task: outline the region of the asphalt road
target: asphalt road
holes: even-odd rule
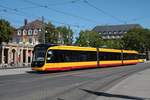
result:
[[[101,91],[105,91],[125,78],[126,78],[130,75],[148,68],[150,68],[149,63],[145,63],[141,64],[126,66],[107,68],[100,68],[81,70],[62,72],[57,72],[41,73],[32,71],[25,74],[15,75],[4,76],[0,76],[0,100],[92,100],[97,97],[94,95],[94,91],[101,90]]]

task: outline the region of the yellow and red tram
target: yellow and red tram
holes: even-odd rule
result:
[[[131,64],[136,64],[139,62],[138,57],[138,53],[137,51],[125,50],[112,49],[100,48],[82,47],[74,46],[53,45],[51,44],[38,44],[40,45],[36,45],[34,49],[34,54],[31,66],[32,68],[32,70],[43,71],[49,71],[68,70],[85,68],[104,67],[115,66]]]

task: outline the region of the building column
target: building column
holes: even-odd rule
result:
[[[31,55],[30,62],[32,62],[33,54],[33,50],[29,51],[31,52]]]
[[[1,58],[0,56],[1,60],[0,58],[1,62],[0,64],[1,66],[0,67],[2,68],[4,64],[4,46],[2,46],[0,51],[2,52],[0,53],[1,55],[0,54]]]
[[[6,48],[8,49],[8,62],[7,60],[8,64],[8,66],[11,62],[11,52],[10,47]]]
[[[4,46],[2,46],[2,50],[1,53],[2,51],[1,55],[2,53],[1,57],[2,66],[4,63]]]
[[[28,64],[28,48],[26,48],[26,61],[25,62],[27,66]]]
[[[15,54],[16,58],[15,56],[16,64],[18,67],[19,59],[19,52],[21,51],[18,50],[18,46],[16,49],[16,56]]]
[[[20,63],[22,66],[23,62],[23,48],[20,48]]]
[[[15,48],[15,64],[19,63],[18,62],[17,60],[18,60],[17,48]]]
[[[18,65],[21,65],[21,47],[19,47],[18,50]]]

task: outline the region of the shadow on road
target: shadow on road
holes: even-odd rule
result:
[[[33,74],[46,74],[59,73],[64,73],[69,72],[71,71],[26,71],[26,73]]]
[[[145,98],[132,96],[125,95],[117,94],[113,94],[102,92],[98,92],[90,90],[84,89],[80,89],[88,93],[93,94],[99,96],[109,97],[109,98],[113,97],[122,99],[126,99],[139,100],[150,100],[150,98]]]
[[[33,74],[45,74],[58,73],[58,72],[61,73],[58,71],[26,71],[26,73]]]

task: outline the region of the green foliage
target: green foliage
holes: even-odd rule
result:
[[[79,37],[75,39],[77,40],[76,41],[75,44],[81,46],[86,46],[97,47],[101,47],[103,44],[103,42],[100,35],[97,33],[93,31],[92,31],[84,30],[86,31],[82,31],[79,33]]]
[[[101,35],[93,31],[89,31],[88,30],[84,31],[81,31],[78,38],[76,38],[76,43],[75,44],[80,46],[84,46],[99,47],[106,48],[121,49],[122,48],[122,44],[120,39],[113,39],[105,40],[101,38]]]
[[[45,41],[46,43],[57,44],[58,38],[58,32],[55,27],[52,23],[49,22],[45,24]]]
[[[73,31],[69,28],[71,27],[62,26],[58,26],[60,27],[57,27],[58,32],[61,34],[61,39],[62,37],[63,44],[67,44],[71,45],[73,41]]]
[[[144,52],[144,50],[149,49],[150,47],[150,31],[147,29],[133,29],[129,31],[123,36],[122,40],[123,42],[123,48],[126,49],[130,49],[139,51]]]
[[[10,27],[10,23],[7,21],[3,19],[0,19],[0,44],[3,42],[9,42],[9,40],[13,37],[11,37],[15,29],[11,26]]]
[[[125,33],[122,39],[111,39],[103,40],[99,34],[95,32],[86,30],[79,33],[79,37],[77,39],[76,37],[76,41],[75,44],[80,46],[84,46],[99,47],[109,48],[118,49],[119,49],[136,50],[142,52],[143,52],[150,49],[150,31],[147,29],[131,29],[133,30],[129,30],[126,34]]]
[[[103,40],[104,42],[103,41],[104,44],[103,45],[108,48],[117,49],[121,49],[122,47],[121,40],[119,39],[111,39],[107,40]]]
[[[46,43],[59,44],[72,44],[73,38],[73,33],[72,29],[69,28],[71,27],[62,26],[56,27],[51,23],[49,22],[45,24],[46,35],[45,40],[46,38]]]

